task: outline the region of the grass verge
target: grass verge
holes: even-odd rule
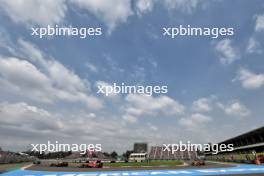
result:
[[[113,167],[132,167],[149,166],[154,166],[156,167],[161,166],[159,167],[165,166],[163,167],[170,166],[175,166],[183,164],[183,162],[181,161],[175,160],[177,161],[157,161],[141,162],[132,162],[124,163],[126,162],[122,163],[124,162],[116,163],[104,163],[104,166]]]
[[[0,170],[5,171],[9,171],[18,169],[29,164],[32,164],[30,163],[13,163],[11,164],[0,164]]]

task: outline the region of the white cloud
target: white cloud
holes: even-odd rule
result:
[[[29,96],[33,99],[37,101],[41,101],[51,103],[51,99],[44,94],[52,89],[49,79],[42,73],[33,65],[27,61],[25,60],[20,60],[16,58],[1,58],[0,61],[0,83],[6,83],[4,84],[9,86],[10,87],[6,87],[2,86],[1,89],[12,90],[16,90],[17,93],[20,92],[24,94],[25,96]]]
[[[14,44],[13,44],[11,39],[10,38],[9,34],[4,28],[0,27],[0,49],[2,48],[9,52],[10,53],[14,55],[16,54],[16,52],[14,48],[15,48]]]
[[[233,80],[239,80],[244,88],[249,89],[256,89],[262,87],[264,84],[264,74],[256,74],[246,69],[242,68],[238,70],[237,77]]]
[[[68,69],[56,60],[52,59],[44,59],[44,54],[33,45],[30,43],[19,39],[18,43],[22,46],[18,49],[25,54],[23,57],[29,60],[23,60],[18,58],[0,57],[1,66],[0,75],[0,80],[3,85],[1,89],[36,101],[49,103],[53,103],[58,100],[69,102],[78,102],[83,103],[90,108],[97,109],[102,108],[102,101],[90,94],[89,82],[80,78],[72,71]]]
[[[79,142],[83,142],[87,141],[87,135],[90,142],[92,140],[97,140],[105,136],[109,137],[110,136],[116,134],[123,128],[121,124],[116,122],[112,122],[105,119],[106,123],[101,123],[102,119],[98,120],[93,113],[86,114],[78,113],[74,113],[68,112],[65,114],[56,113],[52,113],[38,107],[30,105],[24,102],[12,103],[0,102],[0,137],[2,141],[7,133],[10,138],[16,141],[16,146],[20,142],[24,149],[30,143],[34,143],[47,142],[47,140],[61,140],[71,139],[67,142],[72,142],[78,137]],[[94,131],[98,130],[100,128],[100,134],[94,136]],[[87,123],[83,123],[88,120],[89,122],[89,128],[87,128]],[[11,143],[9,147],[14,147]]]
[[[67,68],[59,62],[54,59],[45,59],[45,54],[41,51],[34,45],[33,44],[28,42],[21,39],[19,39],[18,42],[21,46],[20,50],[25,54],[25,57],[28,57],[31,62],[32,62],[41,68],[51,79],[55,85],[61,89],[67,89],[67,91],[75,92],[84,91],[82,92],[87,91],[88,87],[87,87],[88,82],[82,79],[72,71]]]
[[[137,14],[139,15],[143,15],[141,14],[146,13],[152,11],[154,5],[154,1],[152,0],[137,0],[136,2],[136,6]]]
[[[212,110],[211,103],[211,99],[209,98],[201,98],[193,102],[192,107],[192,108],[194,111],[203,112],[208,112]]]
[[[60,119],[54,115],[51,115],[50,113],[43,109],[33,106],[31,106],[24,102],[21,102],[12,104],[8,103],[0,103],[0,121],[1,126],[14,126],[14,127],[30,131],[42,131],[57,130],[62,128],[63,127],[62,123]]]
[[[129,114],[129,113],[126,114],[121,117],[126,121],[130,123],[134,123],[138,121],[137,117]]]
[[[140,16],[146,13],[151,12],[154,6],[159,1],[151,0],[139,0],[135,1],[135,9],[132,9],[133,0],[71,0],[68,2],[65,0],[55,0],[57,1],[49,0],[11,0],[0,0],[0,7],[10,18],[10,19],[16,23],[19,23],[27,25],[38,25],[43,26],[59,24],[63,23],[65,19],[68,7],[73,4],[80,10],[86,10],[89,15],[94,15],[108,27],[108,35],[115,29],[117,25],[127,22],[127,19],[131,16],[135,14],[134,11]],[[169,10],[176,10],[191,14],[198,6],[205,7],[206,4],[204,0],[165,0],[161,2],[164,7]]]
[[[14,149],[18,149],[25,150],[25,147],[33,143],[47,143],[47,141],[54,141],[56,140],[62,143],[85,143],[89,140],[89,143],[101,143],[103,147],[103,151],[120,150],[124,151],[134,142],[138,140],[145,141],[160,141],[160,135],[155,134],[152,132],[157,130],[157,127],[151,124],[147,124],[147,128],[143,128],[139,129],[138,126],[134,127],[130,125],[126,126],[121,120],[114,120],[109,116],[105,118],[97,114],[90,113],[85,111],[83,112],[73,112],[70,110],[61,113],[49,111],[39,107],[30,105],[24,102],[12,103],[0,102],[0,138],[3,142],[8,135],[8,141],[2,144],[4,148],[11,150]],[[100,134],[95,132],[100,128]]]
[[[67,10],[69,5],[74,4],[77,8],[82,10],[86,10],[89,15],[91,14],[97,17],[101,21],[107,25],[108,29],[108,35],[115,29],[117,25],[127,22],[128,17],[134,15],[134,11],[140,16],[146,13],[151,12],[154,6],[159,1],[151,0],[139,0],[135,1],[135,9],[132,9],[133,1],[129,0],[71,0],[68,2],[64,0],[55,0],[57,1],[49,0],[11,0],[0,0],[0,7],[10,18],[10,19],[16,23],[19,23],[27,25],[36,25],[45,26],[50,25],[61,24],[64,20],[66,16]],[[169,10],[173,10],[175,9],[186,13],[192,13],[199,6],[204,7],[206,1],[200,0],[165,0],[161,3]]]
[[[170,10],[174,10],[175,9],[181,11],[185,13],[189,13],[189,14],[193,13],[193,12],[198,6],[199,5],[203,3],[205,1],[199,0],[164,0],[163,3],[166,8]]]
[[[155,4],[160,5],[160,4],[164,6],[167,10],[171,11],[173,10],[180,11],[184,13],[191,14],[199,7],[205,8],[206,7],[207,7],[208,2],[203,0],[165,0],[161,1],[151,0],[137,0],[136,3],[136,8],[137,14],[142,15],[140,14],[146,13],[152,11],[153,8]]]
[[[132,15],[133,13],[132,9],[131,8],[131,4],[130,0],[72,0],[72,3],[75,4],[78,8],[87,10],[88,12],[93,14],[94,15],[100,20],[104,22],[108,27],[108,31],[110,34],[113,30],[118,24],[126,22],[128,17]]]
[[[256,22],[255,29],[256,31],[260,31],[264,30],[264,14],[260,15],[257,15],[256,18]]]
[[[215,45],[215,49],[217,53],[221,63],[224,64],[230,64],[239,59],[239,54],[238,50],[233,47],[232,45],[232,41],[229,39],[224,39],[220,41]]]
[[[92,72],[93,72],[97,73],[98,71],[97,67],[91,63],[87,63],[89,62],[85,63],[85,66]]]
[[[118,24],[124,23],[127,21],[128,17],[134,14],[132,7],[133,1],[129,0],[72,0],[71,2],[77,6],[78,8],[86,10],[90,13],[94,15],[100,20],[106,24],[108,28],[108,33],[111,33]],[[199,5],[203,6],[206,1],[200,0],[166,0],[161,3],[169,10],[175,10],[173,9],[179,10],[185,13],[192,13]],[[136,13],[140,16],[145,13],[152,11],[153,8],[157,1],[153,0],[136,0],[135,3],[135,9]]]
[[[42,26],[57,24],[62,22],[66,14],[65,14],[67,10],[67,7],[64,0],[55,0],[57,1],[49,0],[11,0],[13,1],[7,0],[0,0],[0,8],[4,10],[11,19],[13,21],[16,23],[29,24],[36,24]]]
[[[21,55],[22,53],[24,57],[28,57],[31,61],[37,63],[46,67],[46,61],[42,58],[44,58],[44,53],[38,49],[35,45],[22,39],[23,38],[19,38],[17,42],[19,47],[15,49],[21,52]]]
[[[194,113],[196,114],[192,114],[189,118],[182,118],[179,120],[179,124],[185,127],[189,130],[196,130],[196,129],[201,127],[205,125],[209,122],[212,121],[212,118],[208,116],[198,113]]]
[[[147,124],[147,125],[150,129],[150,130],[154,131],[158,131],[159,129],[157,126],[153,125],[150,123]]]
[[[123,115],[123,119],[128,121],[131,122],[136,122],[139,117],[146,116],[156,116],[161,114],[162,115],[173,116],[181,114],[185,113],[184,112],[185,107],[176,101],[166,96],[153,97],[142,94],[130,94],[126,97],[125,114]]]
[[[107,65],[110,67],[108,68],[112,70],[110,71],[116,72],[120,72],[120,74],[124,73],[125,71],[124,69],[119,67],[118,63],[109,55],[107,54],[104,55]]]
[[[246,52],[250,54],[254,53],[261,54],[262,52],[260,43],[253,37],[251,37],[248,42],[247,49],[246,47]]]
[[[131,75],[132,79],[137,80],[138,83],[144,83],[146,79],[147,76],[146,69],[143,67],[135,65],[133,71],[132,70]]]
[[[249,115],[250,113],[250,111],[245,105],[241,104],[238,100],[234,100],[225,105],[221,103],[218,103],[218,107],[222,109],[225,113],[226,114],[230,116],[240,117],[244,117]]]

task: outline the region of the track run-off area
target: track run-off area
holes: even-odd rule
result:
[[[145,176],[156,175],[160,176],[187,175],[235,175],[239,174],[239,175],[243,174],[250,175],[264,175],[264,165],[259,165],[261,166],[249,164],[235,164],[234,167],[230,167],[210,168],[201,168],[203,167],[195,168],[174,169],[162,170],[146,170],[135,170],[123,171],[125,170],[119,171],[102,171],[80,172],[63,172],[41,171],[36,171],[20,169],[1,174],[1,176]]]

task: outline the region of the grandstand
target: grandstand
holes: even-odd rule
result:
[[[185,150],[187,151],[182,151],[178,150],[173,153],[171,151],[165,150],[164,151],[165,147],[159,146],[152,146],[149,153],[149,157],[147,157],[151,160],[192,160],[197,158],[197,154],[196,151],[191,151]]]
[[[114,159],[110,157],[112,156],[106,156],[103,152],[97,151],[99,152],[87,152],[87,154],[81,154],[78,152],[72,152],[71,155],[70,155],[64,158],[68,159],[72,159],[87,160],[85,159],[94,160],[112,160]]]
[[[206,157],[206,159],[210,160],[231,161],[241,162],[250,163],[257,158],[260,158],[260,161],[263,162],[264,150],[264,126],[248,132],[232,138],[219,143],[217,144],[233,144],[234,148],[234,150],[230,152],[221,152],[217,155],[213,155],[211,152],[205,153]]]
[[[6,151],[0,151],[0,164],[18,163],[25,162],[29,162],[34,160],[34,157],[29,156],[25,154],[25,155],[21,153],[17,153]]]

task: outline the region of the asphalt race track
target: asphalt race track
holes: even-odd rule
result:
[[[138,175],[142,176],[157,175],[161,176],[176,175],[257,175],[264,175],[264,165],[259,166],[255,165],[243,164],[239,164],[234,167],[230,167],[208,168],[183,168],[175,169],[153,170],[137,170],[123,171],[125,170],[119,171],[101,171],[79,172],[64,172],[60,171],[56,172],[52,171],[45,171],[21,170],[23,169],[13,171],[6,173],[0,175],[3,176],[133,176]]]

